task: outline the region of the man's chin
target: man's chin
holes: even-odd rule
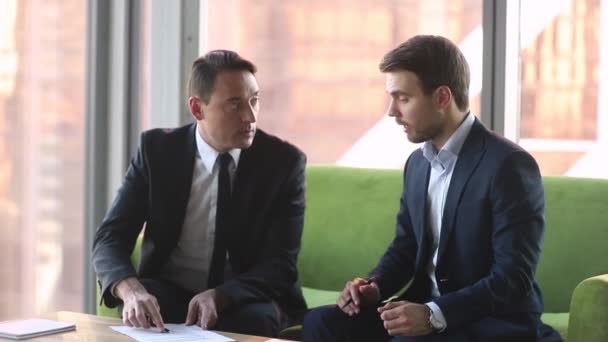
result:
[[[247,139],[240,142],[236,148],[242,149],[246,149],[250,147],[252,145],[253,139],[254,138],[249,138],[251,139]]]
[[[426,140],[419,136],[407,134],[407,138],[411,143],[415,143],[416,144],[421,143],[425,141],[427,141]]]

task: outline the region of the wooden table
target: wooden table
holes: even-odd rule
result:
[[[26,340],[24,341],[36,341],[34,342],[47,341],[51,342],[60,341],[112,342],[133,342],[134,340],[127,336],[111,330],[108,326],[122,325],[122,321],[118,319],[65,311],[61,311],[56,313],[42,315],[41,318],[44,318],[73,323],[76,323],[76,330],[64,333],[49,335]],[[224,336],[232,338],[240,342],[261,342],[272,339],[267,337],[253,336],[231,333],[217,332]],[[0,341],[13,341],[15,340],[4,339],[0,338]]]

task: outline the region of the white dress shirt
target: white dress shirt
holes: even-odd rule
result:
[[[197,124],[195,132],[196,149],[191,188],[181,233],[176,247],[171,254],[168,261],[161,270],[161,278],[173,282],[194,293],[198,293],[207,289],[207,284],[211,263],[215,238],[215,225],[219,170],[220,164],[215,162],[220,153],[201,138]],[[229,171],[232,185],[233,183],[241,151],[240,149],[234,149],[229,151],[234,162],[230,164]]]
[[[468,113],[466,117],[460,125],[450,137],[439,152],[430,141],[426,141],[421,148],[424,156],[429,161],[431,168],[429,182],[427,192],[427,217],[428,225],[431,230],[432,241],[431,252],[433,257],[429,261],[427,267],[427,272],[432,282],[432,296],[436,298],[440,296],[435,273],[437,263],[438,249],[441,232],[441,226],[445,201],[453,172],[456,163],[461,149],[470,131],[475,119],[474,114]],[[431,308],[435,317],[447,328],[447,324],[440,308],[432,301],[426,304]]]

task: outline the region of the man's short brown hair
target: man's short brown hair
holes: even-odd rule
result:
[[[194,61],[191,72],[188,87],[189,96],[196,96],[206,103],[208,103],[213,92],[216,78],[219,73],[225,71],[247,71],[255,74],[257,70],[256,66],[251,62],[243,58],[234,51],[226,50],[214,50],[207,53],[203,56]]]
[[[421,82],[421,86],[425,94],[430,94],[441,85],[449,86],[459,110],[465,111],[469,109],[469,94],[470,73],[468,63],[459,48],[452,42],[446,38],[440,36],[426,35],[416,35],[386,54],[379,65],[381,72],[391,72],[401,70],[409,71],[415,74]]]

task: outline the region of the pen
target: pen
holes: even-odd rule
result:
[[[169,329],[165,328],[164,328],[159,332],[162,333],[169,333],[170,331]],[[152,322],[151,325],[152,327],[156,327],[156,324],[155,326]]]
[[[149,316],[147,316],[147,318],[151,326],[152,327],[156,327],[156,326],[153,322]],[[169,329],[165,328],[164,328],[159,332],[164,333],[169,333],[170,331]]]
[[[344,308],[353,302],[353,300],[352,295],[345,303],[341,308]],[[368,285],[372,282],[368,279],[363,279],[363,284],[361,285]]]
[[[162,333],[169,333],[170,331],[169,329],[165,328],[164,328],[159,332]],[[155,327],[157,326],[153,323],[151,323],[152,328],[153,327]]]

